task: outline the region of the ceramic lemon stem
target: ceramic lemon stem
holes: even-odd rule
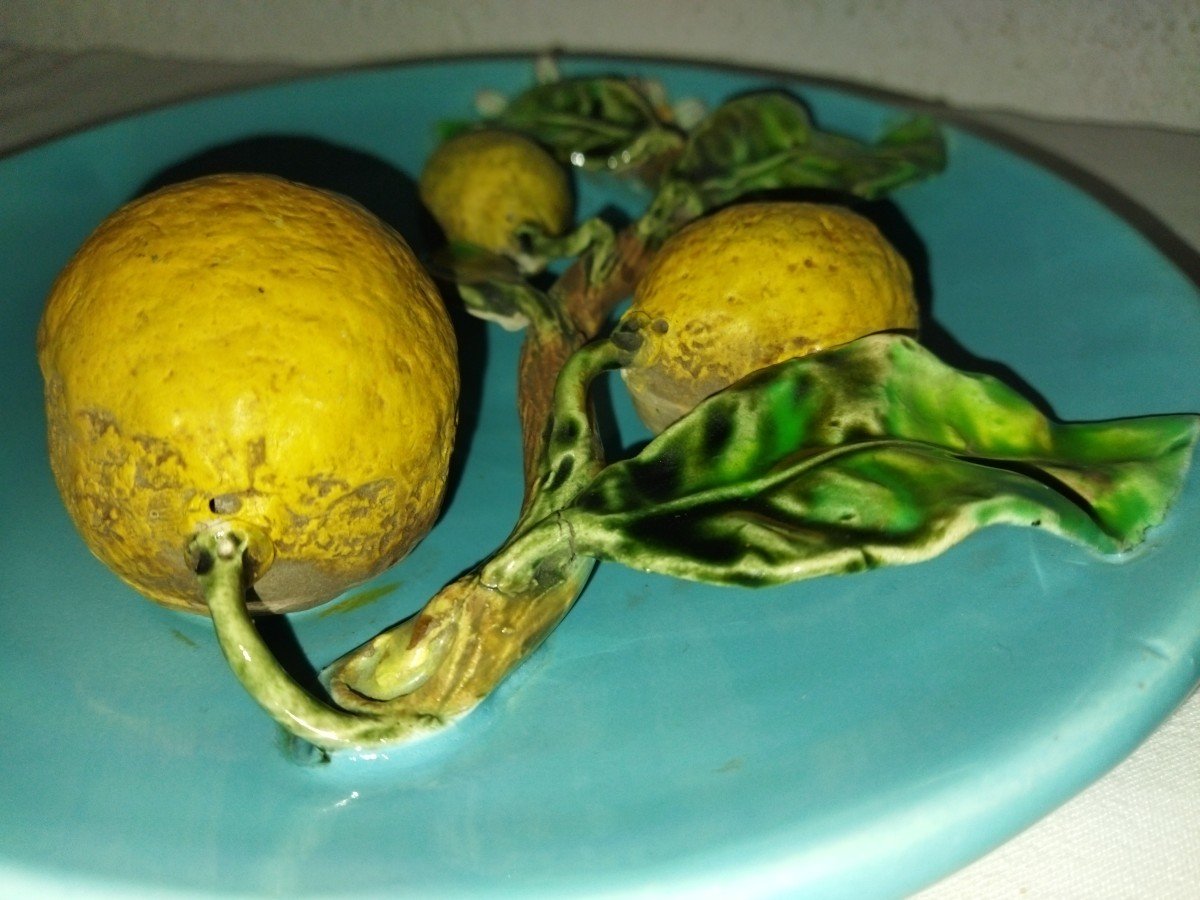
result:
[[[570,355],[555,383],[553,424],[547,432],[538,475],[530,482],[521,518],[511,537],[490,559],[440,592],[414,619],[390,629],[331,666],[324,675],[334,699],[343,706],[389,716],[433,718],[448,722],[471,710],[540,643],[576,600],[594,565],[594,559],[574,552],[568,533],[547,534],[541,541],[520,540],[531,527],[540,526],[603,469],[603,459],[590,416],[588,394],[592,381],[602,372],[630,362],[630,351],[608,341]],[[531,575],[518,592],[504,590],[480,574],[493,566],[520,568]],[[439,644],[433,664],[424,649],[432,642]]]
[[[578,350],[585,337],[545,296],[530,288],[516,301],[530,321],[520,360],[519,400],[527,463],[526,494],[518,521],[509,540],[479,567],[445,587],[412,619],[386,631],[330,666],[323,675],[333,699],[344,707],[384,715],[450,721],[470,711],[531,652],[567,612],[582,590],[596,561],[572,551],[569,533],[560,532],[540,541],[521,540],[525,533],[549,518],[602,470],[605,461],[590,413],[589,389],[600,373],[628,364],[640,340],[625,343],[608,341]],[[504,590],[479,574],[486,567],[516,567],[532,574],[518,592]]]
[[[234,674],[256,700],[287,732],[325,750],[362,749],[391,743],[417,735],[425,724],[419,719],[382,718],[360,713],[349,713],[322,703],[296,684],[260,636],[246,607],[248,552],[252,539],[250,531],[233,524],[201,531],[191,540],[189,547],[223,654]]]
[[[605,254],[599,262],[587,254],[571,264],[550,289],[550,295],[584,334],[593,337],[601,331],[614,308],[632,292],[656,252],[668,236],[703,213],[703,208],[694,190],[684,183],[669,182],[657,193],[645,213],[599,248],[591,248],[590,254]]]

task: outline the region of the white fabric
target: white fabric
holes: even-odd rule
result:
[[[1005,898],[1079,900],[1195,900],[1200,897],[1200,697],[1198,693],[1133,755],[1107,777],[993,853],[918,895],[919,900],[1001,900]],[[282,79],[302,70],[277,64],[235,65],[148,58],[119,52],[56,53],[0,46],[0,153],[127,112],[226,88]],[[1200,248],[1200,191],[1196,191],[1196,173],[1200,171],[1200,134],[1138,128],[1045,122],[1009,115],[976,113],[971,118],[1056,153],[1124,193],[1171,228],[1194,249]]]

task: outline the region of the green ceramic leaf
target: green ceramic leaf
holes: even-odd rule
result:
[[[495,119],[495,123],[527,134],[540,142],[565,163],[591,169],[623,170],[645,164],[648,156],[662,149],[658,144],[662,139],[672,146],[679,144],[679,137],[660,122],[650,101],[631,81],[622,78],[599,77],[561,80],[538,85],[515,97]]]
[[[921,180],[942,171],[946,164],[946,150],[943,135],[934,121],[926,117],[919,117],[901,123],[887,132],[873,145],[864,144],[840,136],[823,133],[814,134],[811,155],[800,162],[802,172],[822,171],[834,176],[844,190],[868,199],[877,198],[907,184]]]
[[[750,191],[805,187],[839,190],[870,198],[940,171],[946,163],[942,135],[931,119],[913,119],[889,131],[874,145],[814,129],[803,103],[782,92],[772,91],[743,96],[724,103],[693,129],[672,174],[697,186],[709,207],[729,202]]]
[[[646,570],[717,583],[760,585],[927,559],[984,526],[1000,523],[1042,527],[1106,554],[1124,551],[1139,542],[1148,528],[1160,522],[1183,480],[1200,427],[1200,416],[1177,415],[1081,424],[1056,424],[995,378],[958,372],[905,336],[875,335],[834,350],[770,367],[704,402],[631,459],[608,466],[555,521],[554,527],[569,533],[576,552]]]
[[[675,172],[690,181],[700,183],[774,165],[781,158],[793,154],[808,145],[812,128],[808,112],[802,104],[785,93],[774,91],[743,96],[724,102],[692,129],[683,153],[676,165]]]

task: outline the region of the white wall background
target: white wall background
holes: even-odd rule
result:
[[[351,0],[1,0],[0,43],[67,51],[107,48],[182,58],[336,66],[445,53],[554,49],[662,55],[749,64],[850,81],[963,107],[1008,110],[1070,120],[1147,124],[1200,130],[1200,3],[1192,0]]]

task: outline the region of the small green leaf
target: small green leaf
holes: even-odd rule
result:
[[[943,135],[934,121],[926,117],[919,117],[901,123],[887,132],[872,146],[835,135],[820,133],[814,135],[812,153],[803,164],[825,172],[839,183],[829,185],[868,199],[878,198],[894,190],[942,171],[946,164],[946,149]]]
[[[946,164],[943,138],[935,123],[926,117],[911,120],[891,129],[874,145],[815,129],[803,104],[784,92],[768,91],[740,97],[724,103],[693,129],[671,176],[695,184],[709,207],[728,203],[751,191],[806,187],[846,191],[871,199],[903,185],[941,171]]]
[[[808,144],[812,128],[807,111],[801,103],[785,93],[772,91],[743,96],[725,102],[697,124],[690,133],[683,153],[675,167],[675,173],[694,183],[702,183],[712,179],[725,179],[775,164]]]
[[[561,80],[538,85],[515,97],[494,121],[498,125],[525,133],[542,143],[562,162],[582,168],[624,171],[651,164],[657,154],[677,151],[680,138],[660,121],[651,102],[630,80],[612,76]]]
[[[997,379],[955,371],[908,337],[881,333],[821,354],[773,366],[712,397],[658,437],[633,459],[610,465],[564,510],[556,527],[568,529],[576,552],[674,576],[718,583],[760,585],[930,558],[983,526],[1000,523],[1041,527],[1107,554],[1128,550],[1162,519],[1182,483],[1200,427],[1200,416],[1179,415],[1078,424],[1054,423]]]

